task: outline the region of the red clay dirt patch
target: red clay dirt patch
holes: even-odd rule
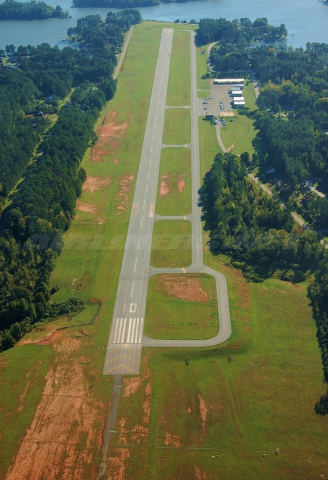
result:
[[[187,175],[180,174],[178,178],[178,183],[177,185],[179,193],[183,193],[182,192],[186,186],[186,184],[185,177],[186,179]]]
[[[172,435],[171,433],[167,432],[165,434],[164,446],[172,445],[175,447],[179,447],[183,446],[182,442],[180,440],[178,435]]]
[[[126,129],[127,129],[128,123],[126,122],[120,124],[114,121],[117,116],[117,112],[110,111],[106,116],[102,125],[97,130],[98,139],[96,143],[93,147],[91,151],[91,162],[101,162],[104,155],[108,155],[110,154],[115,155],[118,151],[124,137]],[[119,162],[116,158],[112,161],[116,164]]]
[[[207,413],[207,409],[203,398],[199,393],[199,417],[201,425],[202,436],[201,441],[203,441],[203,439],[205,432],[205,428]]]
[[[134,378],[124,379],[123,384],[124,382],[124,390],[123,397],[126,398],[130,397],[132,395],[137,392],[141,384],[141,378],[139,377],[132,377]]]
[[[161,175],[160,188],[160,197],[162,197],[167,195],[170,193],[170,189],[169,182],[170,177],[167,173]]]
[[[113,177],[109,175],[110,176],[104,177],[106,178],[100,177],[94,177],[88,176],[83,184],[82,191],[85,192],[89,192],[93,193],[97,190],[101,190],[105,188],[113,183]]]
[[[120,201],[120,205],[116,207],[118,211],[117,215],[118,215],[123,211],[127,209],[129,204],[129,193],[131,189],[131,185],[134,179],[134,175],[126,175],[120,178],[120,188],[118,193],[117,196]]]
[[[15,458],[4,480],[20,480],[24,479],[43,480],[56,480],[61,479],[69,480],[87,478],[91,480],[96,480],[96,467],[94,463],[94,447],[100,449],[101,439],[96,424],[102,425],[104,420],[102,404],[94,399],[90,391],[88,382],[85,375],[85,364],[92,359],[78,356],[77,349],[82,343],[74,339],[65,339],[56,349],[58,354],[46,377],[46,383],[33,420],[20,444]]]
[[[205,472],[201,470],[198,466],[195,465],[195,480],[207,480],[207,477]]]
[[[160,276],[156,289],[160,291],[164,290],[167,295],[174,296],[180,299],[200,302],[204,303],[208,301],[208,297],[206,292],[203,288],[201,284],[200,279],[194,276],[171,274],[165,274]]]
[[[95,214],[97,213],[97,209],[96,205],[92,204],[88,204],[83,202],[83,201],[78,198],[76,204],[76,209],[80,211],[83,211],[89,213]]]

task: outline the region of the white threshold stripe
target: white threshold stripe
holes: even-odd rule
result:
[[[129,324],[127,338],[127,343],[131,342],[130,341],[130,337],[131,329],[133,320],[131,317],[129,320]]]
[[[123,318],[121,318],[120,321],[119,333],[118,334],[117,343],[121,342],[120,341],[121,334],[123,325]]]
[[[134,343],[137,343],[139,330],[139,323],[140,319],[138,317],[137,320],[135,334],[135,338]]]
[[[119,318],[117,318],[115,324],[115,331],[114,336],[113,343],[116,343],[117,336],[119,323]]]
[[[135,328],[136,324],[135,320],[136,320],[134,317],[133,322],[131,336],[131,343],[135,343],[133,341]]]
[[[124,318],[123,325],[122,333],[121,338],[120,344],[121,343],[123,343],[125,333],[126,325],[126,320],[128,319]]]
[[[138,343],[142,343],[141,342],[143,331],[143,326],[144,320],[142,317],[140,323],[139,336]]]

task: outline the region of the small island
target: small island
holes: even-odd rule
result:
[[[42,20],[52,18],[69,18],[69,12],[64,12],[60,6],[53,7],[50,5],[48,5],[44,2],[37,2],[33,1],[27,2],[18,2],[14,0],[6,0],[0,4],[0,20]]]

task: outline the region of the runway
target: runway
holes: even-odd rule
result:
[[[197,96],[196,53],[194,45],[194,32],[191,32],[191,123],[191,152],[192,174],[192,214],[187,217],[171,217],[171,219],[183,219],[192,221],[192,265],[183,269],[157,269],[150,267],[150,257],[154,222],[166,218],[155,215],[155,209],[163,132],[173,35],[173,29],[165,28],[162,33],[142,150],[124,254],[103,372],[106,375],[124,374],[129,375],[138,375],[139,371],[142,346],[156,346],[163,347],[184,346],[193,347],[213,345],[224,341],[231,335],[231,329],[228,296],[225,277],[218,272],[204,266],[203,261],[201,210],[198,204],[198,191],[200,187],[200,175],[198,121],[202,105],[201,100]],[[216,279],[219,308],[220,329],[217,336],[210,340],[176,341],[151,339],[143,335],[143,329],[149,276],[161,273],[183,273],[208,273],[214,275]]]

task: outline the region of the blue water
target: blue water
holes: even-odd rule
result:
[[[230,20],[247,17],[253,20],[258,17],[266,17],[270,24],[277,26],[284,22],[289,33],[287,44],[297,47],[304,46],[308,42],[323,42],[328,43],[328,5],[318,0],[247,0],[205,0],[186,3],[163,4],[153,7],[139,8],[143,19],[162,21],[173,21],[177,19],[190,21],[192,19],[198,20],[202,18],[226,18]],[[100,14],[104,19],[109,10],[116,11],[118,9],[85,9],[71,8],[71,0],[45,0],[45,2],[54,6],[59,5],[73,17],[69,19],[52,19],[40,21],[0,21],[0,48],[3,49],[7,45],[12,44],[16,46],[23,45],[37,45],[44,42],[61,47],[67,45],[66,41],[60,37],[65,36],[69,27],[75,26],[78,18],[92,14]]]

